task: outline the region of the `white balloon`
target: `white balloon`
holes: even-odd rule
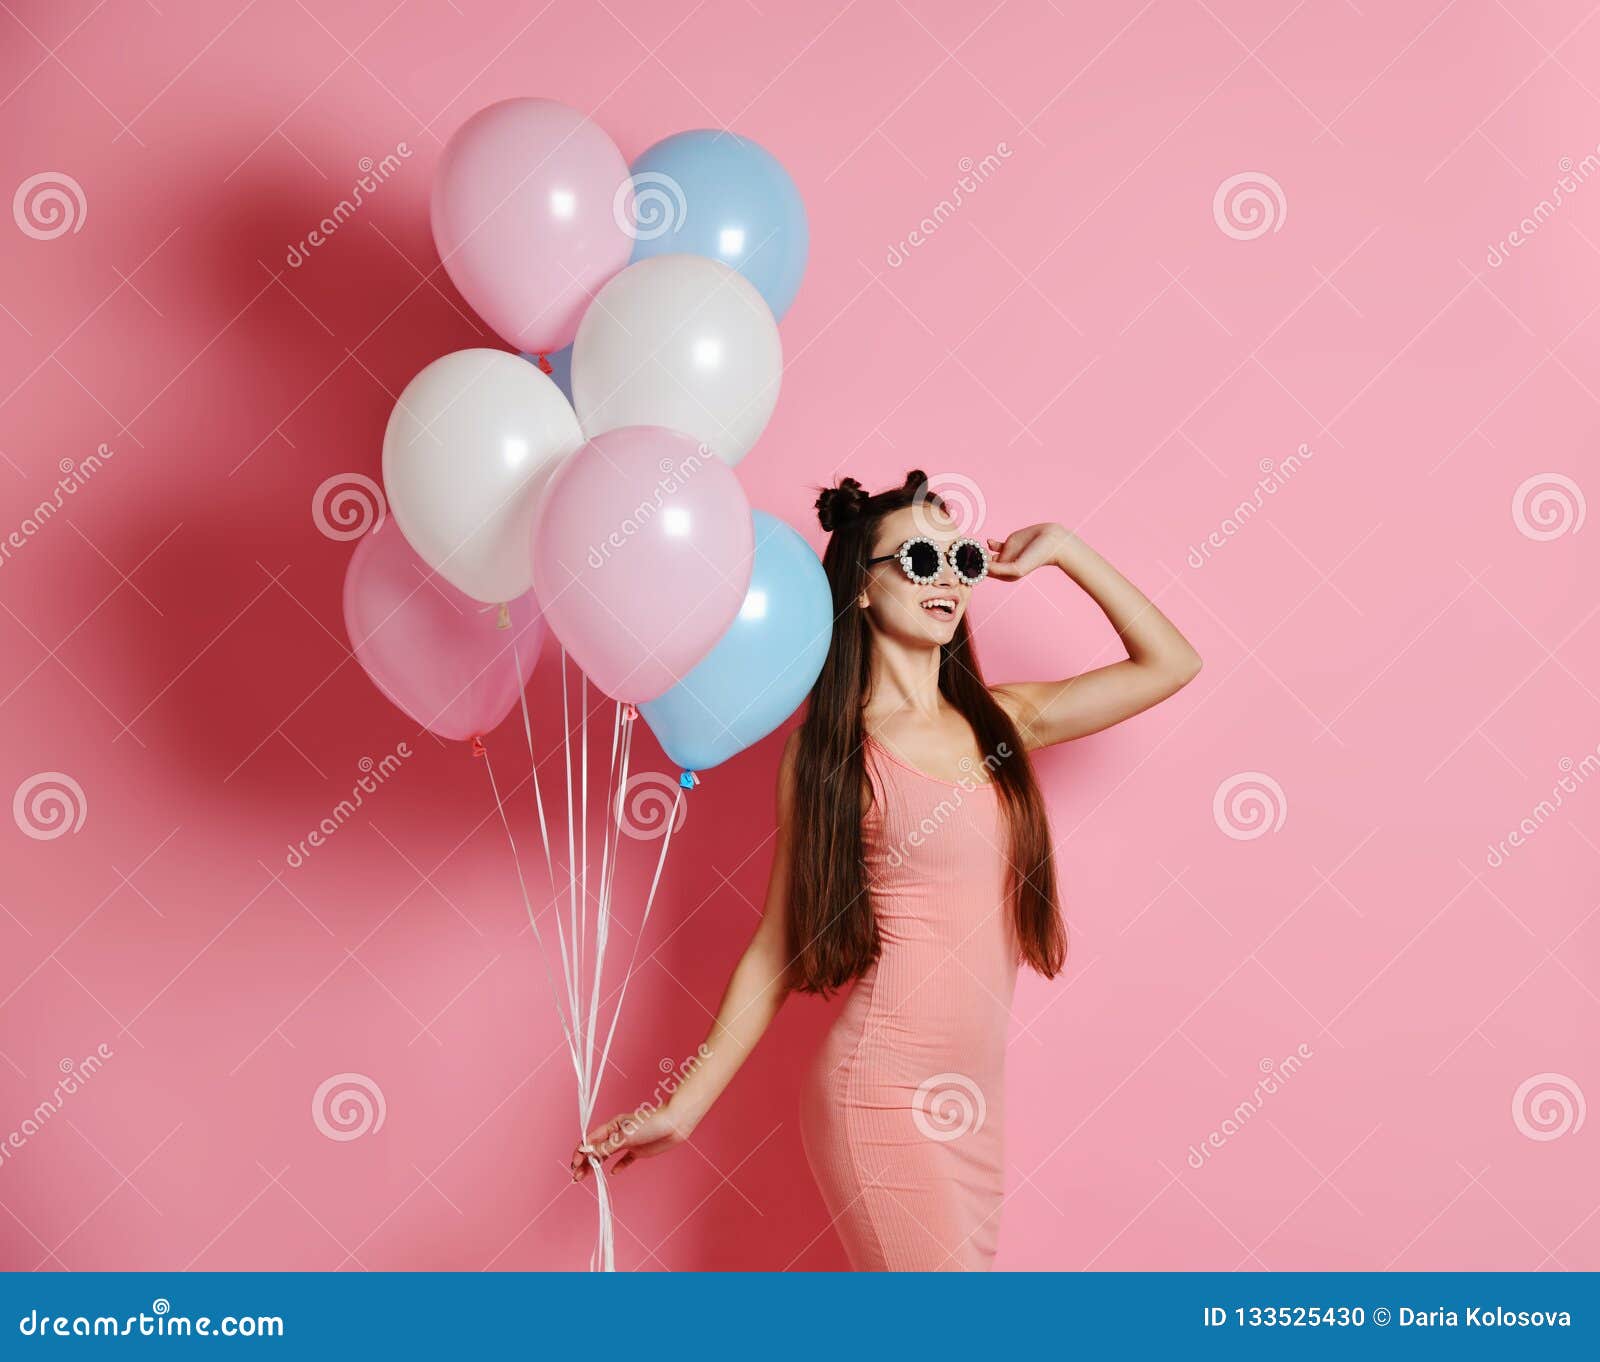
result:
[[[667,427],[696,437],[730,465],[737,464],[759,438],[776,404],[781,380],[782,352],[776,320],[758,290],[738,272],[708,257],[676,253],[641,260],[612,277],[600,290],[582,318],[574,344],[571,369],[574,405],[586,437],[619,427],[643,425]]]
[[[532,579],[530,545],[535,501],[553,469],[583,442],[576,416],[559,387],[534,364],[501,350],[473,349],[447,354],[428,365],[406,386],[390,418],[384,438],[383,467],[386,495],[397,524],[419,556],[461,591],[483,602],[509,602],[530,590]]]

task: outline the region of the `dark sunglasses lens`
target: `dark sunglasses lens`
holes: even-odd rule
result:
[[[916,541],[911,544],[908,555],[912,571],[919,577],[931,578],[937,576],[939,569],[939,554],[934,545],[926,541]]]
[[[984,572],[985,556],[980,546],[973,542],[968,541],[957,545],[953,553],[954,567],[961,576],[970,580],[978,578]]]

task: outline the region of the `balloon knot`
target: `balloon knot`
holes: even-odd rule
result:
[[[503,602],[499,604],[496,625],[496,630],[509,630],[512,626],[511,618],[509,612],[509,605]]]
[[[486,757],[487,752],[485,744],[483,743],[481,735],[474,735],[471,739],[471,748],[473,756],[478,757]]]
[[[621,707],[621,719],[624,723],[633,721],[637,718],[638,712],[636,707],[631,703],[625,701]]]
[[[679,776],[679,784],[681,788],[688,790],[692,788],[700,782],[696,772],[689,770],[682,770]]]
[[[553,368],[545,353],[542,352],[537,355],[537,365],[544,374],[549,375],[553,373]]]

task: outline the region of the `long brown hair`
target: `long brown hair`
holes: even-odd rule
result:
[[[900,487],[869,496],[854,478],[822,491],[816,502],[820,523],[831,535],[822,560],[831,588],[835,621],[830,648],[800,728],[796,747],[788,899],[790,985],[799,991],[826,994],[858,977],[878,957],[880,942],[864,860],[862,802],[872,797],[865,770],[863,709],[869,680],[872,644],[866,613],[857,605],[869,577],[868,560],[882,517],[909,506],[943,506],[921,470],[913,470]],[[940,646],[939,683],[940,694],[967,719],[984,754],[1009,753],[992,771],[1008,828],[1009,893],[1016,939],[1024,962],[1048,978],[1060,972],[1067,940],[1058,905],[1052,846],[1043,800],[1016,726],[985,685],[964,615],[949,643]]]

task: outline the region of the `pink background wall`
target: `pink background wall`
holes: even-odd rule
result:
[[[843,471],[879,484],[915,465],[972,479],[994,534],[1043,517],[1074,525],[1157,598],[1206,654],[1203,676],[1165,709],[1039,761],[1059,839],[1073,951],[1066,981],[1023,980],[1011,1049],[1010,1184],[1000,1263],[1007,1268],[1600,1268],[1600,1161],[1580,1104],[1600,1090],[1600,784],[1582,764],[1600,742],[1595,527],[1582,527],[1600,405],[1600,176],[1585,183],[1600,136],[1600,28],[1586,3],[1341,5],[1165,0],[1134,6],[661,3],[22,3],[0,16],[0,190],[49,171],[82,187],[73,229],[0,232],[0,532],[20,531],[61,474],[105,443],[113,455],[0,565],[0,796],[49,771],[77,782],[82,827],[45,841],[8,822],[0,847],[0,1139],[20,1129],[69,1064],[108,1046],[105,1065],[0,1163],[0,1265],[13,1268],[555,1268],[587,1261],[593,1197],[565,1181],[573,1086],[479,765],[388,707],[346,653],[338,596],[350,546],[319,531],[312,498],[336,474],[374,475],[392,397],[431,358],[489,339],[437,268],[425,207],[440,140],[489,100],[542,93],[591,112],[630,158],[671,130],[724,124],[759,139],[793,170],[813,217],[811,270],[784,327],[787,369],[775,420],[739,472],[752,501],[807,530],[813,485]],[[793,1004],[690,1149],[622,1177],[617,1252],[625,1268],[842,1267],[796,1134],[796,1082],[829,1008]],[[698,1041],[764,892],[776,740],[707,777],[676,844],[603,1107],[642,1097]],[[974,613],[991,679],[1066,673],[1118,655],[1101,619],[1064,579],[984,588]],[[311,1117],[318,1085],[348,1072],[383,1094],[382,1129],[333,1141]],[[284,856],[398,742],[417,753],[298,870]],[[416,152],[333,238],[291,269],[286,254],[398,143]],[[1231,837],[1213,810],[1219,786],[1254,771],[1284,817],[1272,832]],[[1197,1169],[1188,1162],[1272,1065],[1305,1045],[1312,1057]],[[1240,173],[1282,196],[1261,233],[1218,225],[1216,190]],[[922,245],[889,257],[973,164],[994,153],[1000,168]],[[1312,454],[1235,534],[1223,522],[1302,443]],[[1495,867],[1489,854],[1571,771],[1561,807]],[[1508,238],[1569,169],[1575,189],[1516,247]],[[557,672],[549,656],[533,683],[547,748]],[[492,739],[503,770],[519,770],[511,726]],[[1514,1096],[1541,1074],[1556,1103]]]

